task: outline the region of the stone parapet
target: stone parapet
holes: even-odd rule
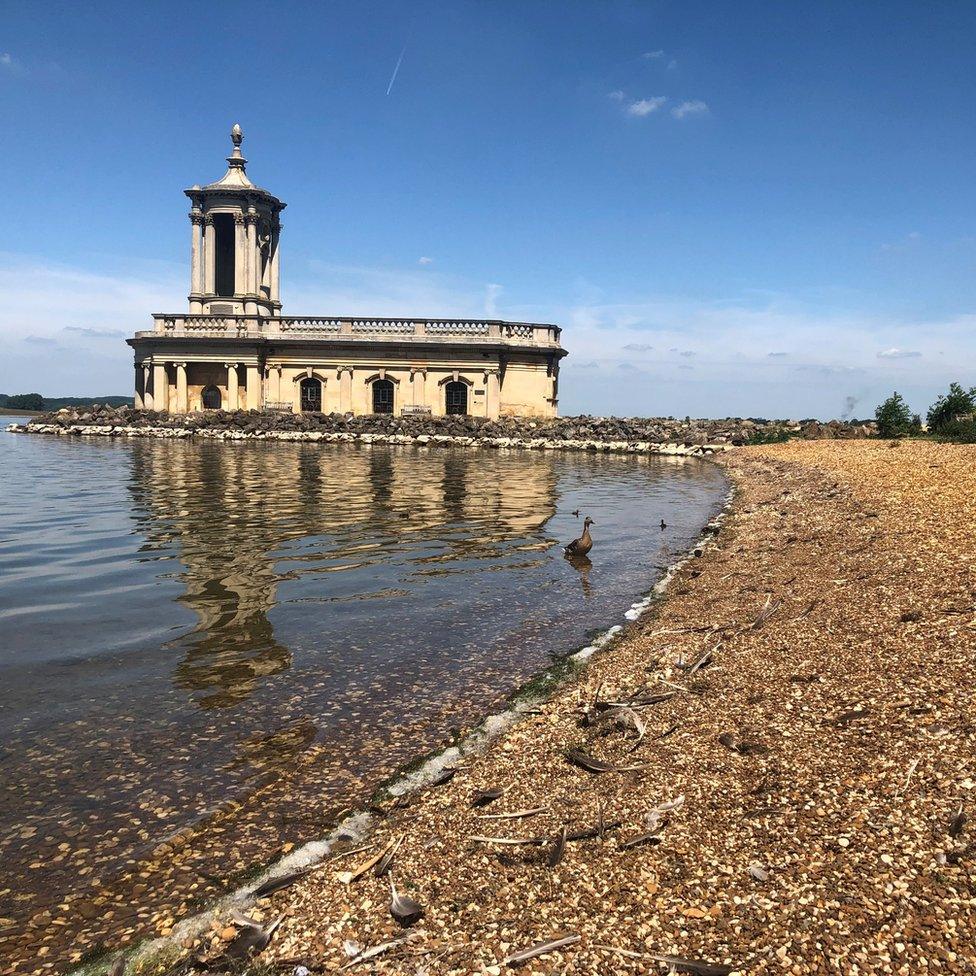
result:
[[[157,313],[153,315],[154,330],[136,333],[137,338],[166,336],[195,338],[210,337],[269,339],[333,340],[374,342],[378,339],[426,343],[462,339],[466,342],[481,340],[491,343],[519,346],[527,345],[560,351],[560,327],[550,324],[507,322],[495,320],[365,318],[356,317],[223,315],[213,314]]]

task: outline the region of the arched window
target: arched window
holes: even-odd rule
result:
[[[376,380],[372,385],[373,414],[392,414],[394,409],[394,384],[389,380]]]
[[[202,392],[202,403],[203,409],[212,410],[217,410],[221,409],[221,397],[220,390],[215,386],[211,385],[204,388]]]
[[[465,415],[468,411],[468,389],[465,383],[458,381],[455,381],[445,384],[446,414],[451,415]]]
[[[302,412],[321,412],[322,408],[322,386],[320,381],[315,378],[307,377],[300,381],[300,408]]]

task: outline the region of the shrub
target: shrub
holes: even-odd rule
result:
[[[976,420],[970,419],[966,420],[957,420],[949,421],[940,428],[937,435],[939,440],[951,441],[958,443],[976,443]]]
[[[930,431],[939,434],[948,434],[950,429],[961,423],[972,420],[976,410],[976,387],[967,391],[958,383],[951,383],[947,394],[941,395],[928,411],[927,420]]]
[[[889,398],[876,408],[875,417],[878,427],[879,436],[887,438],[906,436],[913,431],[913,416],[907,404],[898,392],[894,392]]]

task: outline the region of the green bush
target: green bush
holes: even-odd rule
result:
[[[908,405],[899,393],[894,392],[889,398],[876,408],[875,417],[878,427],[878,435],[885,438],[906,436],[916,430],[915,423],[917,418],[913,416]]]
[[[941,427],[937,434],[937,439],[959,443],[976,443],[976,420],[957,420],[948,422]]]
[[[966,391],[959,383],[951,383],[947,394],[941,395],[928,411],[927,416],[928,428],[934,433],[942,435],[950,435],[950,429],[957,430],[968,421],[971,423],[976,412],[976,387]]]

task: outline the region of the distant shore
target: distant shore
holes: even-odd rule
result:
[[[820,442],[749,448],[724,456],[738,493],[714,544],[677,571],[666,601],[643,618],[626,639],[593,656],[588,667],[450,779],[390,807],[361,855],[337,860],[252,906],[254,919],[284,919],[260,961],[330,972],[350,961],[350,942],[363,951],[384,945],[370,960],[373,972],[393,974],[425,966],[441,974],[499,973],[508,957],[538,942],[566,936],[565,945],[538,958],[533,972],[659,972],[661,956],[714,964],[710,972],[932,971],[967,972],[976,961],[969,933],[976,925],[969,884],[975,846],[964,814],[975,788],[976,728],[970,718],[973,571],[962,555],[972,551],[976,496],[976,449],[930,443]],[[395,842],[395,884],[423,906],[426,915],[406,941],[389,914],[389,881],[368,871],[351,883],[343,874]],[[218,957],[234,931],[222,919],[193,943],[193,952]],[[472,796],[500,787],[501,798],[473,807]]]

